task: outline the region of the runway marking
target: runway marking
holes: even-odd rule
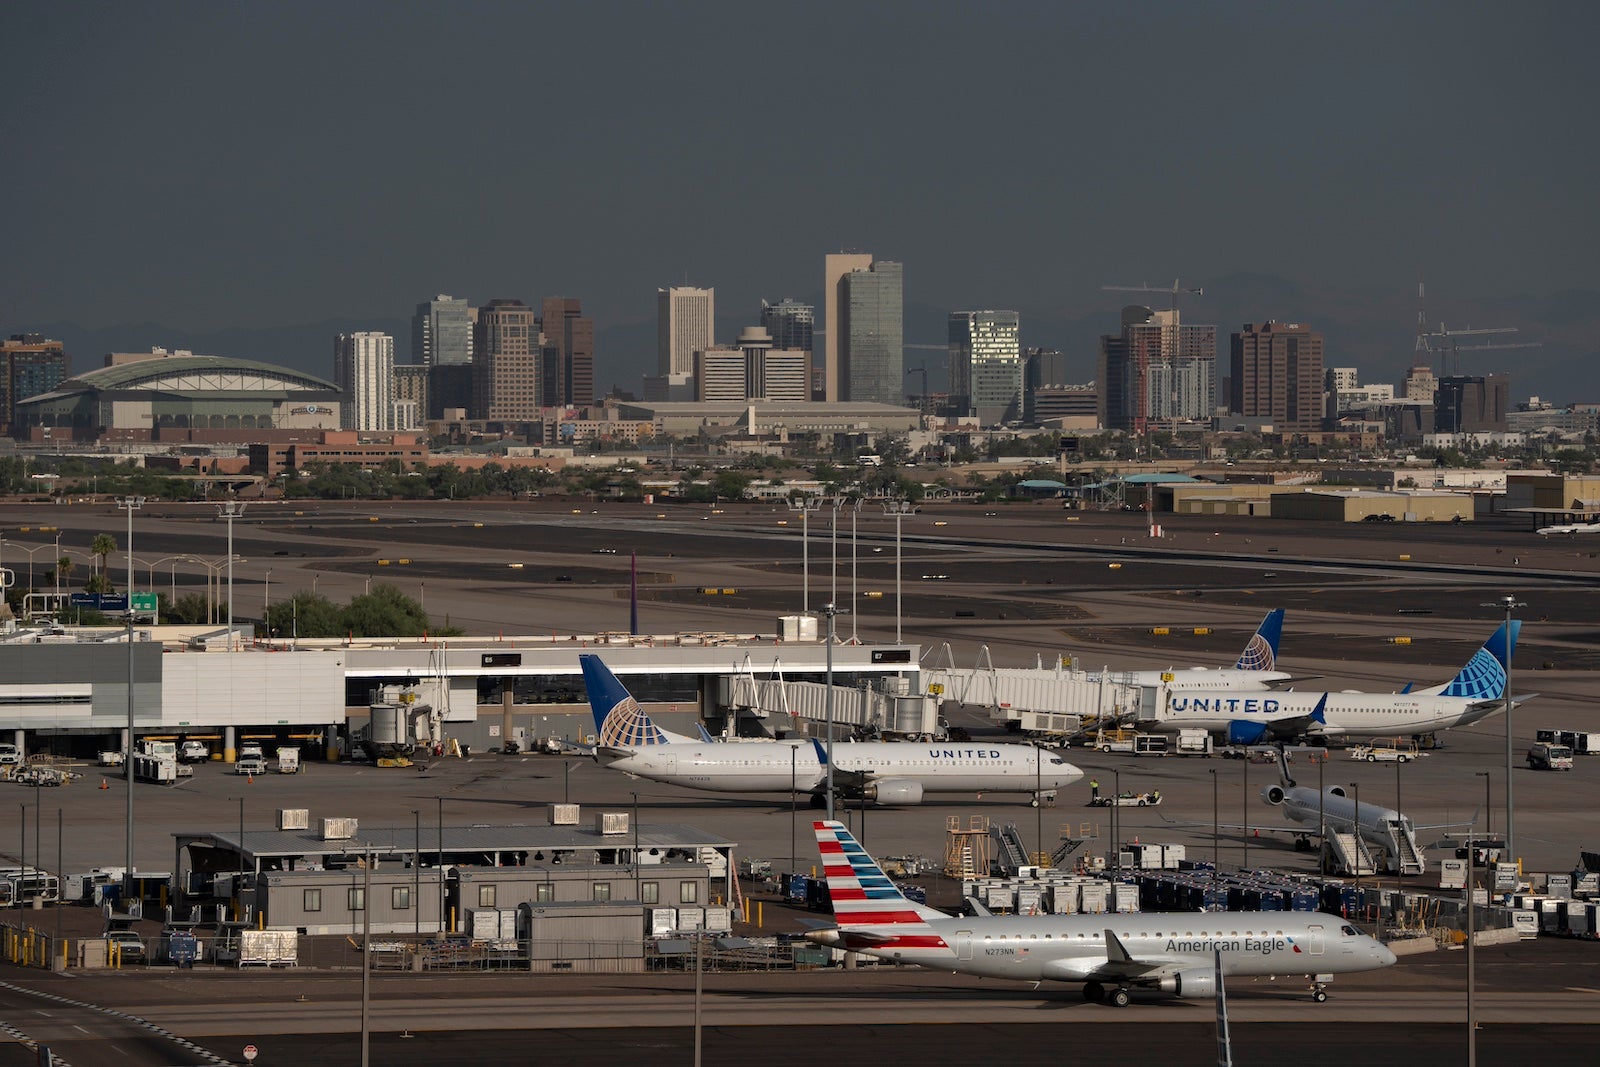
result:
[[[87,1034],[91,1033],[87,1029],[77,1024],[73,1024],[73,1027],[83,1033]]]
[[[1600,989],[1584,987],[1565,987],[1567,991],[1583,993],[1595,993],[1600,994]]]

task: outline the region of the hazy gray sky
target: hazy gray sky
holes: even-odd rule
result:
[[[194,330],[315,321],[335,315],[399,316],[436,291],[472,297],[578,295],[603,324],[652,318],[656,285],[687,281],[717,286],[720,310],[819,290],[823,252],[851,246],[907,262],[907,300],[939,307],[1077,308],[1101,300],[1100,284],[1257,271],[1342,289],[1429,289],[1487,298],[1598,288],[1595,118],[1600,7],[1590,3],[805,3],[10,3],[0,7],[0,126],[7,254],[0,258],[0,324],[159,322]]]

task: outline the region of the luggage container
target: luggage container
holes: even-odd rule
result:
[[[678,925],[677,929],[681,932],[696,932],[705,928],[705,909],[701,907],[683,907],[678,909]]]
[[[677,908],[668,908],[653,907],[648,909],[650,937],[668,937],[677,931]]]
[[[704,929],[709,933],[717,934],[730,932],[732,927],[731,909],[723,906],[709,906],[704,909]]]
[[[603,836],[615,836],[628,834],[630,826],[628,812],[602,812],[595,815],[595,832]]]
[[[1080,888],[1076,882],[1069,882],[1055,884],[1051,889],[1050,900],[1052,914],[1063,915],[1077,914],[1079,910]]]
[[[277,751],[277,771],[281,774],[297,774],[300,770],[300,749],[296,747],[279,747]]]
[[[1096,881],[1083,883],[1080,887],[1079,901],[1080,905],[1080,912],[1086,914],[1104,914],[1107,910],[1111,892],[1109,883]]]
[[[1114,887],[1115,909],[1117,913],[1135,913],[1139,911],[1139,888],[1136,884],[1118,883]]]
[[[1513,928],[1517,931],[1520,939],[1525,940],[1538,938],[1540,926],[1540,916],[1537,911],[1528,909],[1513,909],[1511,915]]]
[[[1009,913],[1014,911],[1016,906],[1016,894],[1014,888],[1007,886],[990,886],[984,902],[991,911]]]
[[[487,941],[498,940],[501,935],[501,914],[499,909],[486,908],[469,909],[467,931],[470,938],[475,941]]]

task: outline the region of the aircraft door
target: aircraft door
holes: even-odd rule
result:
[[[1324,927],[1320,925],[1310,925],[1307,950],[1311,956],[1319,956],[1324,954]]]
[[[973,936],[971,930],[962,930],[955,933],[955,946],[957,958],[961,960],[969,960],[973,958]]]

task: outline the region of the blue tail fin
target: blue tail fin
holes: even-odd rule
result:
[[[597,744],[602,747],[629,749],[671,743],[674,737],[656,726],[616,677],[597,655],[583,654],[579,658],[596,727]]]
[[[1412,691],[1415,683],[1408,681],[1402,690],[1398,691],[1398,695],[1403,695],[1410,694]]]
[[[1454,678],[1440,691],[1440,695],[1462,697],[1478,700],[1494,700],[1504,696],[1509,667],[1521,625],[1520,620],[1511,620],[1499,627]]]
[[[1234,665],[1234,669],[1252,671],[1271,671],[1276,669],[1276,658],[1280,641],[1285,610],[1280,608],[1268,613]]]

